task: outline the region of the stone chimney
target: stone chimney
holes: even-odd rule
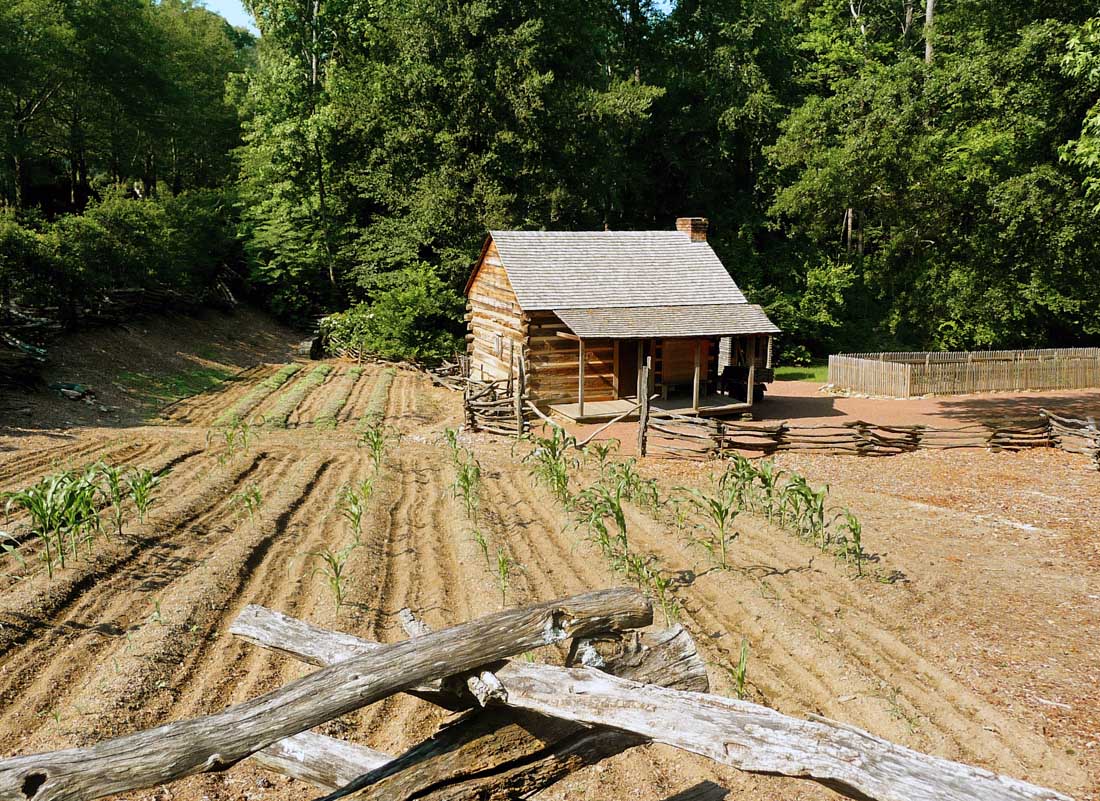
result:
[[[688,234],[692,242],[707,242],[708,219],[700,217],[681,217],[676,220],[676,230],[682,233]]]

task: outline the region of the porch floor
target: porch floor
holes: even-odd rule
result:
[[[726,395],[708,394],[700,398],[699,410],[692,409],[692,400],[690,396],[674,396],[667,399],[654,399],[651,403],[651,408],[677,414],[701,416],[718,416],[750,410],[750,405]],[[573,403],[551,404],[549,408],[553,411],[574,422],[585,423],[607,421],[619,416],[631,409],[637,402],[636,398],[620,398],[622,399],[599,401],[586,401],[584,405],[584,415],[580,414],[579,404]],[[636,410],[623,420],[636,420],[638,415]]]

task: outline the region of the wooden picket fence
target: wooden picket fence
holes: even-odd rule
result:
[[[699,459],[720,458],[734,452],[747,452],[765,455],[794,451],[863,456],[887,456],[927,449],[983,448],[995,451],[1014,451],[1037,447],[1058,447],[1070,452],[1087,455],[1100,470],[1100,434],[1093,419],[1077,420],[1059,416],[1043,410],[1041,420],[1032,425],[993,426],[974,424],[952,427],[881,425],[859,421],[793,427],[789,422],[767,423],[733,422],[652,411],[646,417],[642,454]]]
[[[225,770],[247,758],[268,770],[334,793],[325,798],[401,801],[447,798],[456,801],[529,797],[579,769],[648,742],[661,743],[743,771],[815,780],[848,797],[881,801],[1073,801],[1065,795],[983,769],[914,751],[852,726],[819,717],[796,718],[750,702],[710,694],[706,667],[689,633],[681,626],[642,635],[637,630],[653,623],[652,605],[638,590],[619,587],[503,611],[434,632],[407,609],[398,615],[410,639],[386,645],[317,627],[263,607],[247,606],[229,629],[242,640],[320,668],[291,683],[204,717],[180,720],[83,747],[0,759],[0,798],[27,801],[89,801],[162,785],[194,774]],[[452,711],[465,711],[432,736],[397,757],[309,730],[402,691]],[[568,647],[564,666],[510,658],[544,646]]]
[[[828,383],[834,390],[897,398],[999,391],[1100,388],[1100,348],[1065,348],[1056,349],[955,352],[898,352],[837,354],[829,357]]]

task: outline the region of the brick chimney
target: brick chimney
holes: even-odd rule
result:
[[[700,217],[681,217],[676,220],[676,230],[682,233],[688,234],[692,242],[707,242],[708,219]]]

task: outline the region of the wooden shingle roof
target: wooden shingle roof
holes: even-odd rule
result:
[[[615,308],[556,309],[555,313],[576,335],[585,338],[624,338],[722,336],[780,332],[759,305],[744,303],[727,303],[723,304],[628,307]]]
[[[687,234],[674,231],[545,232],[494,231],[490,232],[518,302],[525,311],[541,310],[699,306],[722,304],[744,304],[748,302],[707,242],[693,242]]]

